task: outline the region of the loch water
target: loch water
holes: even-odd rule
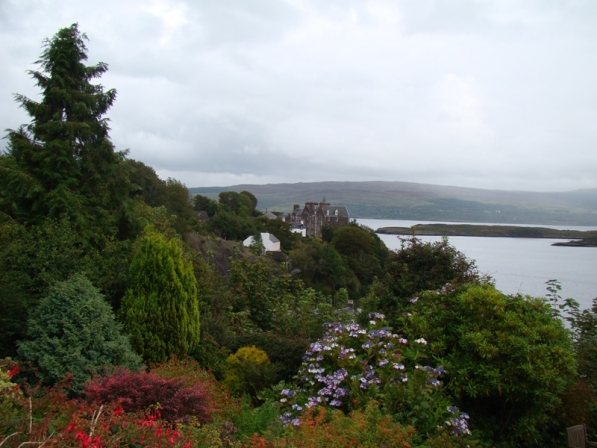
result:
[[[583,309],[591,307],[593,298],[597,298],[597,247],[572,247],[552,246],[552,243],[567,240],[521,238],[476,237],[450,237],[448,242],[468,257],[474,260],[481,273],[490,275],[494,279],[497,289],[507,294],[514,294],[518,293],[535,296],[546,296],[546,282],[551,279],[557,279],[562,287],[560,294],[564,299],[570,297],[577,300]],[[418,221],[372,219],[358,218],[356,221],[375,230],[382,227],[410,227],[424,222]],[[378,234],[389,249],[396,250],[400,248],[400,237],[395,235]],[[583,230],[597,230],[597,227],[532,225],[536,227],[548,227],[560,229]],[[422,241],[440,241],[441,237],[420,236]]]

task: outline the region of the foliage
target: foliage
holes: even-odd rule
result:
[[[21,357],[39,366],[41,376],[46,382],[54,383],[60,380],[68,374],[73,374],[73,382],[70,390],[78,393],[93,371],[101,371],[107,366],[124,366],[135,369],[140,367],[141,360],[131,349],[127,338],[121,334],[121,326],[116,323],[113,312],[97,289],[82,275],[74,275],[68,280],[56,283],[32,314],[27,327],[27,339],[19,342],[18,352]]]
[[[274,305],[279,297],[287,295],[289,278],[283,274],[278,275],[273,266],[267,259],[257,259],[252,261],[244,257],[240,257],[231,261],[230,278],[230,286],[235,296],[233,312],[248,311],[250,319],[254,325],[263,330],[268,330],[272,328],[273,311]]]
[[[276,381],[280,380],[289,381],[295,375],[299,368],[304,354],[310,343],[310,339],[293,336],[285,336],[271,332],[252,332],[238,335],[232,342],[228,348],[233,351],[235,351],[244,346],[255,346],[265,352],[270,360],[275,366],[277,375]]]
[[[298,277],[302,279],[307,286],[313,287],[324,291],[331,294],[341,288],[346,288],[354,293],[358,292],[359,286],[359,281],[356,276],[351,270],[347,259],[340,254],[332,244],[320,241],[315,238],[309,238],[296,244],[289,254],[293,268],[299,269]]]
[[[237,215],[244,216],[251,216],[255,208],[257,201],[254,195],[246,191],[239,193],[232,191],[219,193],[219,203],[227,208]]]
[[[3,330],[0,336],[0,356],[16,356],[16,340],[24,338],[27,319],[30,311],[36,307],[40,299],[48,293],[49,287],[57,281],[63,281],[76,272],[84,272],[100,285],[105,278],[102,273],[110,268],[109,259],[87,243],[68,221],[64,220],[57,221],[47,220],[34,227],[26,227],[13,221],[0,225],[0,305],[3,310],[0,320],[0,324]],[[119,277],[115,276],[111,279],[114,285]]]
[[[388,251],[384,244],[374,231],[364,226],[360,226],[354,222],[349,225],[337,228],[334,231],[331,243],[336,250],[346,259],[351,270],[356,276],[363,287],[369,286],[373,281],[375,277],[381,275],[384,271],[388,255]]]
[[[39,411],[38,400],[34,400],[31,408],[26,400],[22,400],[20,425],[0,442],[3,447],[9,448],[30,445],[53,447],[69,447],[92,448],[128,446],[135,447],[145,446],[160,447],[180,447],[191,448],[193,445],[191,437],[160,417],[159,406],[137,413],[125,413],[119,404],[103,405],[98,407],[83,405],[72,400],[68,401],[51,391],[50,395],[54,395],[54,402],[44,408],[48,410],[41,419],[33,418],[30,421],[26,414],[31,410],[35,416]],[[4,430],[4,422],[0,422],[0,431]]]
[[[205,196],[199,194],[195,194],[193,198],[193,206],[194,210],[199,211],[205,211],[211,219],[216,213],[218,209],[218,205],[217,201],[211,199]]]
[[[577,356],[578,370],[581,377],[585,378],[588,384],[595,393],[597,393],[597,356],[597,299],[593,299],[592,308],[583,310],[573,309],[569,319],[573,333],[573,345]]]
[[[238,416],[241,411],[241,401],[231,396],[228,388],[221,383],[216,381],[212,372],[200,366],[195,360],[188,358],[181,359],[173,358],[166,363],[152,366],[151,372],[160,378],[171,379],[183,378],[185,381],[185,387],[191,387],[197,384],[201,384],[209,390],[207,396],[211,398],[209,404],[211,411],[211,420],[216,423],[230,421]]]
[[[15,420],[18,415],[19,402],[23,392],[20,390],[20,386],[12,381],[14,376],[18,373],[19,369],[18,365],[13,365],[9,370],[5,371],[3,367],[6,366],[0,366],[0,414],[5,421]],[[4,428],[0,428],[0,434],[2,433]]]
[[[242,241],[257,232],[254,223],[248,218],[244,216],[240,216],[231,211],[223,209],[210,219],[208,223],[208,230],[225,239],[240,241]]]
[[[391,318],[400,312],[410,298],[422,291],[439,289],[446,283],[458,284],[483,282],[488,280],[479,276],[474,260],[469,259],[448,242],[447,237],[438,242],[425,242],[417,238],[413,237],[408,239],[401,239],[401,249],[390,253],[385,273],[375,283],[371,289],[371,294],[359,303],[365,312],[380,311],[385,313]]]
[[[375,401],[370,401],[363,410],[353,411],[349,416],[337,411],[330,411],[324,408],[314,408],[307,411],[303,419],[304,423],[297,427],[288,428],[285,438],[291,446],[314,447],[350,447],[354,446],[365,447],[422,447],[445,448],[468,447],[472,445],[470,438],[458,438],[445,433],[430,436],[421,444],[417,443],[416,432],[412,426],[401,424],[382,412]],[[275,447],[283,445],[276,440],[270,445],[263,445]]]
[[[187,187],[181,182],[171,178],[169,178],[163,183],[165,184],[164,193],[164,205],[170,214],[174,217],[173,222],[173,226],[179,234],[183,235],[190,227],[196,219],[191,202],[189,193]]]
[[[115,90],[104,91],[101,85],[91,84],[92,79],[102,76],[107,70],[107,64],[99,63],[93,67],[84,65],[87,55],[85,34],[80,33],[77,24],[60,30],[52,39],[46,39],[39,62],[41,70],[28,72],[42,91],[42,101],[38,102],[17,94],[16,100],[32,118],[32,122],[8,133],[8,155],[12,161],[3,160],[0,186],[1,204],[6,212],[21,223],[34,224],[46,219],[67,217],[86,238],[97,243],[105,233],[111,234],[119,218],[123,218],[123,208],[130,190],[126,166],[122,162],[125,154],[116,152],[108,136],[108,120],[102,117],[112,105],[116,97]]]
[[[258,407],[254,407],[248,399],[243,400],[241,412],[232,421],[237,431],[235,435],[237,439],[244,440],[250,439],[257,434],[263,434],[274,435],[278,437],[282,436],[282,426],[280,420],[280,408],[278,404],[272,400],[267,400]]]
[[[226,359],[226,371],[224,379],[224,383],[230,388],[233,393],[240,394],[248,394],[255,404],[259,402],[258,397],[258,393],[263,389],[271,385],[275,379],[276,373],[266,353],[252,345],[251,347],[243,347]]]
[[[213,411],[214,401],[210,393],[210,386],[202,381],[195,381],[188,385],[189,380],[185,377],[179,377],[168,379],[161,378],[152,372],[133,372],[126,369],[116,369],[115,371],[104,376],[95,376],[90,382],[85,385],[84,394],[89,402],[99,404],[119,403],[125,412],[132,412],[143,411],[151,406],[159,405],[162,418],[168,421],[189,421],[193,418],[202,423],[209,422]]]
[[[571,387],[575,377],[576,365],[567,331],[560,320],[553,316],[552,309],[545,300],[528,297],[504,295],[489,284],[454,287],[448,284],[442,290],[426,292],[411,299],[403,309],[398,323],[408,338],[425,338],[429,343],[426,354],[432,362],[441,362],[448,372],[446,388],[459,405],[470,411],[472,424],[484,431],[487,437],[495,443],[507,446],[538,446],[554,440],[562,394]]]
[[[255,219],[256,225],[260,232],[269,233],[273,235],[280,240],[281,250],[286,252],[291,250],[302,238],[299,234],[291,231],[290,223],[285,222],[282,218],[271,219],[266,216],[262,216]]]
[[[138,243],[129,271],[127,292],[122,302],[121,314],[124,321],[125,329],[130,336],[133,347],[149,362],[162,362],[172,355],[183,357],[199,342],[200,320],[197,296],[196,282],[191,262],[185,259],[180,241],[173,239],[167,241],[165,237],[148,227]]]
[[[423,339],[409,341],[391,332],[385,323],[383,314],[372,313],[368,328],[361,328],[356,322],[345,325],[338,323],[329,324],[325,336],[310,346],[297,376],[298,382],[296,389],[283,389],[281,401],[287,409],[282,416],[284,423],[301,424],[300,416],[307,410],[319,406],[346,411],[363,410],[372,401],[377,401],[385,415],[391,415],[397,422],[414,426],[422,436],[440,433],[444,431],[457,435],[469,433],[467,426],[467,415],[450,406],[447,398],[442,390],[442,382],[438,379],[444,372],[443,367],[419,366],[420,350],[427,342]]]

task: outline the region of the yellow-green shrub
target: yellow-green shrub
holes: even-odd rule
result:
[[[240,348],[236,353],[229,356],[226,360],[224,382],[234,394],[249,394],[254,403],[258,401],[257,396],[258,392],[271,385],[275,379],[275,369],[264,351],[254,346]]]

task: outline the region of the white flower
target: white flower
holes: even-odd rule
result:
[[[421,338],[416,340],[413,342],[425,345],[427,345],[427,341],[423,338]]]

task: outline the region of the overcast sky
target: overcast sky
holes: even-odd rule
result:
[[[109,113],[112,139],[118,150],[130,149],[130,156],[153,167],[161,177],[179,179],[189,187],[289,182],[389,180],[511,190],[558,191],[597,187],[597,0],[406,0],[402,1],[366,0],[0,0],[0,129],[15,128],[30,120],[12,99],[15,92],[37,99],[39,92],[25,71],[35,69],[43,40],[76,21],[88,37],[89,63],[107,62],[110,70],[99,82],[118,91],[117,101]]]

